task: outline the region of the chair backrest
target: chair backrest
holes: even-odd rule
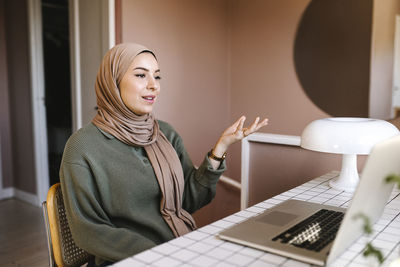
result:
[[[54,262],[59,267],[71,267],[80,266],[89,261],[92,256],[77,246],[74,241],[71,234],[66,215],[60,184],[58,182],[49,189],[46,201],[42,204],[47,233],[50,261],[50,266],[54,266]]]

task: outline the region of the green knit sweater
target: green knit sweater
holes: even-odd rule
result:
[[[89,124],[72,135],[65,146],[60,172],[60,178],[67,216],[73,237],[78,246],[96,257],[96,264],[106,261],[115,262],[174,238],[174,235],[162,217],[160,211],[161,192],[151,164],[143,148],[126,145],[111,135],[99,129],[94,124]],[[194,212],[210,202],[215,195],[217,180],[226,168],[224,162],[217,171],[211,166],[207,155],[198,169],[194,167],[183,145],[182,139],[169,124],[159,121],[160,128],[175,149],[181,162],[185,181],[182,207],[190,213]]]

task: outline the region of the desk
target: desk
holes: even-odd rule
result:
[[[202,267],[213,266],[253,266],[272,266],[299,267],[312,265],[240,245],[221,240],[215,236],[218,232],[258,214],[288,199],[296,199],[336,206],[347,207],[353,194],[342,191],[339,191],[329,187],[328,181],[337,176],[339,172],[331,172],[281,194],[201,228],[197,230],[126,259],[115,264],[116,267],[141,266],[160,266],[164,267],[183,266],[197,266]],[[339,257],[331,266],[339,267],[348,266],[368,266],[368,263],[361,253],[368,239],[373,238],[373,245],[380,248],[386,259],[383,266],[388,266],[392,261],[400,256],[400,192],[396,186],[393,192],[381,218],[374,226],[374,234],[370,237],[362,236]]]

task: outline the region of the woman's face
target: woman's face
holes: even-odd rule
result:
[[[138,115],[144,115],[152,112],[155,103],[160,90],[160,72],[157,61],[151,53],[145,52],[135,57],[132,63],[123,77],[119,85],[120,92],[122,100],[127,107],[133,112]]]

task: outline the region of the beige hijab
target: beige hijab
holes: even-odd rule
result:
[[[195,223],[191,215],[182,208],[182,199],[184,188],[184,179],[182,167],[176,151],[164,135],[159,129],[159,126],[152,113],[141,116],[135,114],[130,109],[126,107],[121,98],[119,87],[120,82],[130,66],[134,58],[139,54],[143,52],[149,52],[154,55],[154,53],[145,47],[137,44],[119,44],[107,52],[103,59],[98,72],[95,88],[96,90],[98,111],[92,122],[101,129],[111,134],[124,143],[133,146],[139,146],[144,147],[150,161],[155,172],[162,194],[160,209],[163,218],[169,226],[176,237],[187,233],[196,228]]]

